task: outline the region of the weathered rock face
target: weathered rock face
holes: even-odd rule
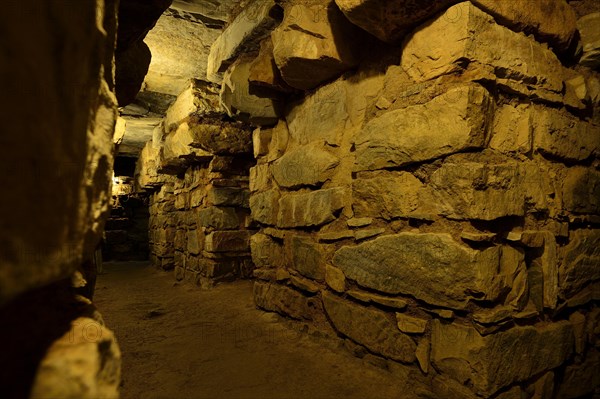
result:
[[[503,254],[501,248],[491,248],[484,251],[474,251],[454,241],[449,235],[439,234],[425,234],[401,233],[396,235],[379,237],[371,241],[352,247],[342,247],[333,258],[333,264],[341,269],[348,278],[355,280],[361,286],[389,294],[405,293],[431,304],[445,307],[456,308],[463,308],[469,299],[495,300],[511,281],[502,281],[503,276],[499,274]],[[520,262],[518,258],[509,260]]]
[[[357,63],[356,47],[341,39],[354,35],[358,36],[331,0],[323,0],[305,4],[294,4],[285,9],[285,15],[282,23],[272,32],[273,52],[275,62],[281,73],[283,80],[292,87],[304,90],[312,89],[321,83],[337,76]]]
[[[479,86],[463,86],[449,91],[428,103],[388,112],[366,124],[356,141],[356,171],[405,166],[414,163],[430,160],[454,153],[483,147],[486,139],[486,128],[491,106],[489,96],[486,90]]]
[[[416,4],[413,2],[405,0],[394,0],[390,1],[382,0],[336,0],[337,5],[350,21],[385,42],[397,42],[402,40],[408,29],[441,11],[456,1],[450,0],[437,1],[427,0]]]
[[[175,269],[175,278],[206,288],[213,286],[216,282],[242,277],[250,277],[253,269],[250,257],[249,202],[248,174],[253,164],[251,157],[251,130],[242,124],[228,121],[219,100],[219,96],[214,86],[200,82],[193,82],[171,106],[163,123],[170,132],[163,141],[148,144],[143,153],[149,156],[141,165],[158,165],[155,170],[139,173],[137,184],[152,192],[150,202],[150,235],[151,261],[158,267],[165,269]]]
[[[534,34],[539,41],[548,43],[559,52],[566,51],[572,44],[577,29],[576,24],[576,15],[574,11],[565,0],[544,0],[533,2],[529,2],[525,0],[509,1],[473,0],[474,4],[491,15],[501,24],[509,27],[514,30]]]
[[[467,1],[453,6],[422,29],[416,31],[406,40],[401,59],[401,66],[415,81],[425,81],[449,74],[472,71],[475,79],[492,81],[509,91],[516,92],[534,98],[538,98],[561,103],[563,99],[562,93],[565,74],[564,68],[553,52],[535,41],[496,24],[493,18]]]
[[[113,137],[117,114],[114,74],[114,51],[117,29],[117,4],[113,0],[73,3],[51,2],[41,6],[32,4],[7,4],[0,18],[3,31],[0,44],[10,59],[2,63],[0,78],[6,100],[3,108],[11,117],[5,121],[4,128],[27,135],[28,140],[22,140],[19,135],[3,134],[1,150],[2,180],[7,189],[1,200],[0,311],[3,325],[2,340],[11,348],[3,351],[0,361],[7,365],[0,376],[0,397],[52,396],[57,397],[118,397],[120,359],[118,349],[110,331],[103,328],[105,341],[87,345],[69,335],[70,323],[79,321],[69,280],[76,272],[90,262],[101,235],[109,211],[110,187],[113,164]],[[85,270],[87,282],[96,278],[90,270]],[[104,345],[106,352],[101,355],[99,343]],[[28,15],[20,20],[16,15]]]
[[[452,324],[446,324],[436,320],[432,327],[431,357],[433,364],[460,382],[470,380],[478,394],[488,396],[515,381],[524,381],[541,372],[558,366],[566,360],[573,350],[573,329],[571,324],[565,321],[542,328],[524,327],[515,327],[507,331],[483,337],[473,328]]]
[[[600,30],[597,25],[600,21],[600,13],[592,13],[580,18],[577,22],[577,27],[580,33],[583,50],[583,54],[580,61],[581,64],[596,69],[600,66]]]
[[[212,46],[208,60],[207,73],[208,80],[214,82],[221,82],[221,74],[230,66],[237,56],[246,51],[251,51],[257,49],[261,39],[269,35],[271,30],[278,24],[281,11],[273,0],[258,0],[250,3],[234,20],[217,39]]]

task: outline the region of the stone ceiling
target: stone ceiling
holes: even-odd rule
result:
[[[174,0],[170,8],[163,13],[153,29],[149,32],[144,41],[150,49],[152,56],[149,69],[141,90],[133,103],[121,108],[121,115],[126,121],[126,130],[122,141],[119,145],[117,155],[124,156],[137,157],[144,145],[152,136],[152,132],[164,116],[166,110],[180,92],[187,86],[187,82],[193,78],[206,80],[207,61],[211,46],[223,29],[239,0]]]

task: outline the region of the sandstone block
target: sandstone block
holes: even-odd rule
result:
[[[256,91],[260,92],[262,88],[272,90],[287,92],[294,91],[282,78],[274,58],[273,51],[273,43],[270,36],[261,41],[259,55],[251,62],[249,76],[249,81],[251,85],[250,90],[252,92]]]
[[[324,182],[332,176],[335,168],[339,163],[339,159],[324,149],[322,144],[317,144],[300,147],[288,152],[272,164],[272,172],[276,182],[282,187],[289,188],[296,188],[302,186],[314,186]]]
[[[511,105],[505,105],[496,110],[494,117],[493,126],[491,130],[491,139],[489,145],[490,148],[505,153],[516,153],[525,154],[531,151],[532,147],[533,134],[532,130],[534,124],[532,107],[524,104],[521,104],[515,107]]]
[[[313,4],[294,4],[285,9],[285,13],[283,21],[271,34],[273,45],[273,56],[284,81],[290,86],[302,90],[309,90],[328,80],[337,76],[358,63],[354,47],[350,40],[356,40],[357,35],[351,25],[333,3],[328,1],[320,1]]]
[[[351,303],[331,294],[323,292],[323,301],[325,309],[334,326],[339,332],[374,352],[395,360],[406,363],[412,363],[415,359],[416,346],[410,337],[401,333],[385,313]]]
[[[195,115],[211,118],[219,118],[225,112],[220,103],[218,88],[214,85],[200,80],[193,80],[188,86],[177,98],[173,104],[167,110],[164,122],[164,128],[167,133],[174,129],[187,120],[190,116]]]
[[[398,328],[401,332],[409,334],[420,334],[424,333],[427,328],[428,320],[415,317],[407,315],[403,313],[396,313],[396,319]]]
[[[598,267],[600,260],[600,231],[594,230],[581,229],[571,232],[569,244],[561,250],[562,260],[559,270],[559,285],[560,293],[563,298],[568,298],[573,296],[581,291],[589,284],[600,280],[600,268]]]
[[[572,399],[584,397],[594,391],[600,384],[600,356],[597,350],[591,350],[586,357],[585,361],[581,364],[574,364],[570,365],[565,368],[564,377],[558,391],[558,397],[566,399]]]
[[[271,141],[269,145],[269,148],[267,157],[267,161],[270,162],[274,161],[280,157],[284,154],[287,148],[289,140],[289,134],[288,127],[286,121],[280,120],[277,125],[270,130],[271,134]]]
[[[229,25],[211,46],[207,68],[207,77],[209,81],[217,83],[221,82],[220,74],[226,70],[237,57],[240,53],[250,51],[262,38],[266,37],[277,24],[279,22],[277,17],[278,11],[278,7],[273,0],[259,0],[252,2],[240,12],[236,18]]]
[[[577,27],[579,31],[583,48],[583,54],[580,60],[580,64],[597,69],[600,65],[600,13],[596,12],[584,16],[577,21]]]
[[[464,2],[451,7],[444,13],[414,33],[405,43],[401,60],[401,66],[411,78],[419,82],[430,80],[443,75],[465,71],[473,71],[473,79],[493,81],[512,92],[559,103],[563,101],[562,97],[564,70],[556,55],[546,47],[527,37],[496,24],[492,17],[468,2]]]
[[[563,182],[563,192],[562,196],[563,204],[563,209],[575,213],[587,213],[596,214],[600,213],[600,172],[582,167],[575,167],[568,170]]]
[[[226,230],[239,228],[240,224],[240,221],[237,215],[235,208],[227,207],[218,207],[214,206],[206,208],[197,211],[199,226],[207,228],[212,228],[218,230]]]
[[[162,151],[162,161],[161,168],[166,171],[173,170],[178,172],[186,169],[188,163],[192,160],[209,160],[212,154],[199,148],[195,148],[191,146],[195,138],[188,123],[182,123],[177,129],[166,136],[164,145]]]
[[[208,252],[244,252],[250,250],[250,232],[245,230],[243,231],[216,231],[211,233],[206,236],[205,245],[205,250]]]
[[[478,394],[485,396],[492,395],[503,387],[528,379],[535,375],[559,366],[570,356],[573,350],[573,334],[571,325],[567,320],[543,326],[534,326],[514,327],[505,331],[483,337],[472,327],[444,323],[434,319],[432,331],[431,359],[437,369],[462,383],[469,380]]]
[[[200,254],[204,246],[204,240],[205,238],[203,233],[199,230],[188,230],[186,234],[187,238],[187,251],[189,254],[196,255]]]
[[[346,289],[346,280],[345,276],[341,270],[328,264],[325,269],[325,280],[328,286],[335,291],[339,293],[343,293]]]
[[[250,168],[249,185],[249,189],[251,193],[259,191],[263,191],[269,188],[270,184],[270,179],[271,175],[270,170],[268,164],[260,164]]]
[[[223,82],[221,88],[221,101],[230,116],[240,120],[259,125],[272,125],[278,122],[278,116],[281,112],[282,103],[273,93],[270,97],[263,97],[251,94],[249,80],[251,60],[246,57],[240,57],[229,67],[224,75]]]
[[[254,287],[254,300],[257,306],[266,310],[276,312],[300,320],[314,320],[315,308],[321,308],[317,298],[307,298],[299,292],[291,288],[277,284],[272,284],[260,282],[255,282]]]
[[[505,288],[510,286],[511,281],[499,273],[502,256],[501,247],[494,247],[481,251],[473,250],[456,242],[447,234],[435,234],[401,233],[394,235],[383,236],[356,246],[346,246],[339,249],[333,257],[333,264],[342,270],[347,277],[356,281],[359,285],[385,293],[410,295],[429,304],[459,309],[464,308],[469,300],[495,300]]]
[[[473,0],[473,3],[495,18],[498,22],[514,30],[528,32],[533,32],[537,40],[548,43],[559,52],[564,52],[569,48],[576,34],[576,14],[572,7],[564,0],[539,0],[532,2],[525,0],[499,1],[489,0]]]
[[[257,268],[282,268],[286,265],[284,247],[265,234],[257,233],[252,236],[250,240],[252,259]]]
[[[325,277],[325,263],[323,250],[321,246],[313,241],[310,237],[294,236],[291,240],[292,265],[294,269],[304,276],[316,280],[322,281]]]
[[[220,187],[210,186],[207,191],[207,199],[209,203],[215,206],[231,206],[249,208],[248,199],[249,193],[247,189],[232,187]]]
[[[457,152],[480,148],[484,145],[492,103],[487,90],[477,84],[455,88],[425,104],[412,106],[406,108],[388,112],[370,121],[356,139],[356,165],[355,170],[359,171],[398,167],[437,158]]]
[[[432,16],[446,8],[454,2],[451,0],[443,0],[433,1],[429,0],[421,2],[418,5],[410,1],[402,0],[335,0],[337,5],[350,21],[379,39],[386,42],[393,43],[401,41],[408,30],[416,24]]]
[[[259,158],[263,156],[268,154],[269,150],[269,144],[271,143],[271,139],[272,129],[264,129],[258,128],[253,131],[252,135],[253,149],[254,157]]]
[[[254,194],[250,196],[250,206],[252,219],[260,223],[267,225],[273,225],[277,224],[277,218],[279,207],[279,201],[280,195],[278,191],[274,190],[269,190],[264,192]]]
[[[339,188],[324,189],[306,193],[285,195],[279,201],[279,211],[277,215],[277,226],[283,228],[288,228],[308,226],[320,226],[335,219],[335,213],[344,207],[344,201],[345,189]]]
[[[208,152],[214,154],[230,155],[235,154],[244,154],[252,152],[252,139],[250,130],[238,125],[224,122],[220,124],[214,124],[194,123],[191,128],[191,133],[194,139],[190,144],[191,146]]]

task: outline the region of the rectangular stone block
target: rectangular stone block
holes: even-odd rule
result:
[[[484,147],[487,129],[491,119],[492,102],[486,89],[478,85],[465,85],[456,87],[426,103],[384,113],[368,122],[355,140],[356,150],[356,160],[355,171],[373,170],[405,166],[410,164],[434,159],[450,154]]]
[[[560,264],[559,274],[560,278],[559,283],[560,295],[564,298],[569,298],[581,292],[586,289],[594,283],[600,281],[600,231],[591,229],[580,229],[571,232],[569,236],[569,244],[560,251],[562,261]]]
[[[530,38],[495,23],[493,17],[480,10],[470,2],[464,2],[451,7],[432,21],[417,29],[404,45],[401,58],[401,66],[415,81],[425,81],[449,74],[472,70],[471,78],[492,81],[512,92],[559,103],[563,102],[563,91],[564,68],[556,56],[550,49]]]
[[[205,245],[205,250],[209,252],[244,252],[250,250],[250,232],[245,230],[243,231],[216,231],[211,233],[206,236]]]
[[[545,371],[550,370],[563,364],[573,351],[574,342],[572,325],[566,320],[541,326],[521,326],[485,336],[481,336],[474,327],[460,325],[456,323],[449,324],[434,319],[432,327],[431,358],[435,368],[461,383],[470,382],[477,393],[488,398],[502,388],[528,379]]]
[[[594,170],[589,168],[581,167],[573,167],[568,170],[563,181],[562,197],[563,209],[573,213],[586,214],[596,214],[600,213],[600,172]]]
[[[416,346],[410,337],[400,332],[395,324],[384,312],[360,306],[344,300],[325,291],[323,297],[323,303],[326,311],[335,328],[341,333],[358,343],[363,345],[370,350],[387,358],[406,363],[411,363],[415,361]]]
[[[291,238],[292,267],[297,271],[304,276],[314,280],[323,281],[325,277],[325,265],[324,254],[322,246],[313,241],[310,237],[295,236]]]
[[[279,207],[279,201],[280,195],[278,191],[272,189],[267,191],[251,195],[250,200],[250,206],[252,219],[260,223],[267,225],[275,225],[277,222],[277,218]]]
[[[224,112],[219,100],[219,88],[216,86],[201,80],[192,80],[186,89],[181,92],[173,104],[168,108],[164,122],[164,127],[167,133],[176,128],[182,123],[186,121],[193,115],[200,115],[211,118],[219,118]]]
[[[291,288],[277,284],[271,284],[257,281],[254,285],[254,300],[257,306],[266,310],[276,312],[289,317],[300,320],[314,320],[316,310],[322,307],[316,297],[308,298],[299,292]]]
[[[318,226],[334,220],[336,218],[335,213],[344,207],[345,188],[336,187],[338,188],[324,189],[307,193],[295,194],[288,194],[282,197],[279,201],[279,211],[277,217],[277,226],[284,228]]]
[[[261,233],[257,233],[252,236],[250,240],[252,259],[257,268],[281,268],[286,265],[284,247],[268,236]]]
[[[333,264],[342,270],[347,277],[356,281],[359,285],[385,293],[409,295],[430,304],[462,310],[470,300],[483,300],[492,301],[498,299],[502,292],[513,285],[509,274],[505,276],[501,271],[504,253],[501,247],[493,247],[480,251],[471,249],[457,242],[448,234],[435,234],[402,233],[394,235],[382,236],[355,246],[344,246],[337,251],[333,258]],[[512,263],[524,264],[524,255],[515,257],[510,252]]]

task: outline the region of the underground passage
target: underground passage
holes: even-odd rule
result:
[[[6,2],[0,15],[0,78],[4,129],[0,137],[2,189],[0,214],[0,399],[221,398],[600,399],[600,1],[592,0],[30,0]]]

